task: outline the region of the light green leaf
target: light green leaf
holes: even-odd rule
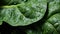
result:
[[[54,0],[51,2],[49,2],[49,16],[51,16],[57,13],[60,13],[60,0]]]
[[[18,4],[14,5],[13,3],[13,5],[9,5],[8,7],[8,5],[2,6],[0,6],[0,16],[1,14],[0,18],[1,17],[0,19],[3,21],[4,21],[13,26],[23,26],[31,24],[38,21],[43,18],[44,15],[46,11],[46,7],[47,3],[46,0],[30,0],[30,3],[29,1],[25,3]]]

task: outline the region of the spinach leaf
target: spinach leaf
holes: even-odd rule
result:
[[[13,26],[25,26],[25,25],[29,25],[29,24],[35,23],[35,22],[39,21],[40,19],[42,19],[46,11],[46,3],[47,1],[46,0],[28,0],[28,2],[25,3],[23,1],[22,3],[19,3],[15,5],[13,4],[13,5],[8,5],[8,4],[7,5],[0,6],[0,9],[2,9],[0,10],[0,14],[1,16],[0,17],[1,17],[1,20],[7,22],[9,24]],[[11,1],[6,1],[6,0],[3,0],[7,2],[11,2],[12,3],[15,1],[17,2],[17,0],[15,0],[13,1],[11,0]],[[18,0],[21,1],[21,0]],[[11,1],[12,1],[12,2]]]
[[[55,0],[49,3],[49,16],[51,16],[57,13],[60,13],[60,0],[55,1],[57,0]]]

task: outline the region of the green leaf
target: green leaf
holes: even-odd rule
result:
[[[49,11],[47,12],[49,12],[47,17],[48,17],[47,21],[43,24],[42,28],[43,32],[43,34],[59,34],[60,30],[60,0],[54,0],[50,2],[49,3]]]
[[[58,14],[55,14],[48,19],[45,23],[45,25],[44,23],[42,27],[43,31],[43,34],[58,34],[60,31],[59,32],[60,24],[60,13],[56,13]]]
[[[36,22],[43,18],[44,15],[46,11],[46,4],[47,4],[46,0],[39,0],[41,1],[37,0],[39,1],[35,0],[31,0],[29,3],[29,1],[25,3],[15,4],[17,5],[12,4],[14,5],[11,5],[7,6],[9,5],[1,6],[0,7],[0,13],[1,17],[0,15],[1,18],[0,18],[3,22],[4,21],[13,26],[23,26],[31,24]]]
[[[54,27],[53,25],[48,22],[44,23],[46,24],[43,24],[42,28],[43,30],[43,34],[58,34],[58,33]]]
[[[57,13],[60,13],[60,0],[54,0],[51,2],[49,2],[49,14],[47,15],[51,16]]]
[[[60,29],[60,13],[53,15],[48,21],[55,27],[58,32],[60,32],[59,27]]]

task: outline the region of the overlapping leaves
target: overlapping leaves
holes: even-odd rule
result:
[[[36,32],[34,32],[34,30],[28,30],[28,32],[32,33],[33,34],[33,33],[36,33],[36,34],[59,34],[60,33],[60,0],[54,0],[49,2],[49,6],[48,9],[49,11],[48,11],[48,16],[46,18],[47,19],[39,29],[37,29],[37,31],[35,30]],[[38,30],[40,30],[39,32]],[[26,33],[29,34],[29,33]],[[31,31],[31,32],[30,31]],[[32,31],[33,31],[33,32]],[[38,33],[37,33],[38,32]]]
[[[28,25],[38,21],[44,17],[43,16],[45,17],[45,19],[42,20],[42,22],[39,23],[40,25],[40,23],[43,23],[43,24],[39,26],[36,27],[36,30],[28,29],[25,31],[27,34],[59,34],[60,30],[60,0],[50,0],[52,1],[48,0],[28,0],[28,3],[27,1],[23,1],[19,3],[20,2],[16,2],[16,3],[12,1],[13,2],[11,2],[7,4],[11,6],[5,6],[7,5],[3,6],[0,6],[0,23],[1,25],[3,20],[4,21],[8,23],[13,26],[19,26]],[[48,7],[49,5],[48,9],[49,11],[48,12],[48,16],[46,17],[43,15],[45,15],[46,10],[47,8],[46,9],[47,3],[48,2],[49,2],[49,3]],[[43,22],[44,20],[46,21],[44,23]],[[15,1],[16,0],[14,0],[14,1]],[[9,2],[9,1],[8,0],[8,2]],[[7,3],[7,2],[6,1],[6,3]],[[17,5],[17,3],[18,3],[18,4]],[[38,24],[37,24],[37,25],[38,25]]]

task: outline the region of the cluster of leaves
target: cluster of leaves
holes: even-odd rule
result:
[[[31,26],[30,24],[35,25],[32,27],[36,27],[33,29],[29,28],[31,29],[26,29],[25,33],[26,32],[28,34],[59,34],[60,30],[60,0],[18,0],[20,1],[16,0],[7,0],[9,1],[5,0],[2,1],[0,0],[1,1],[0,4],[2,3],[2,5],[0,7],[0,23],[2,26],[2,21],[4,21],[9,24],[13,26],[26,26],[30,25]],[[5,2],[5,3],[4,4],[4,2]],[[37,22],[39,23],[36,23]]]

